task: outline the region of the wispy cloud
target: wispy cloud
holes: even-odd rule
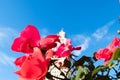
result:
[[[10,44],[10,43],[18,34],[18,32],[12,28],[8,27],[0,26],[0,47],[6,46]]]
[[[14,59],[14,57],[8,56],[7,52],[10,52],[10,48],[11,44],[16,36],[18,35],[18,32],[14,29],[9,27],[3,26],[0,25],[0,63],[4,65],[9,65],[13,67],[14,67],[13,61]]]
[[[95,31],[96,32],[92,32],[94,33],[90,35],[89,33],[89,36],[82,34],[73,35],[71,38],[72,39],[74,44],[81,46],[83,48],[79,51],[74,51],[73,53],[78,56],[82,53],[86,52],[84,51],[89,51],[90,47],[88,46],[91,46],[95,48],[96,48],[96,45],[99,45],[98,41],[100,41],[102,39],[103,42],[107,40],[107,41],[113,39],[110,37],[113,37],[113,35],[109,35],[108,32],[111,27],[115,22],[115,20],[113,20],[109,22]],[[101,38],[105,37],[104,38],[104,39]],[[105,36],[106,35],[108,36]]]
[[[107,33],[109,29],[115,22],[115,20],[113,20],[109,22],[102,27],[101,27],[95,31],[92,35],[94,37],[98,40],[102,39]]]
[[[80,46],[83,48],[79,51],[74,51],[75,55],[77,55],[77,57],[80,53],[81,55],[81,52],[85,51],[89,46],[90,39],[91,38],[83,35],[74,35],[72,38],[73,42],[75,43],[75,42]]]
[[[13,62],[15,59],[15,58],[8,56],[4,53],[2,52],[0,52],[0,63],[4,64],[5,65],[11,65],[9,66],[15,67],[15,64],[14,66]]]
[[[40,30],[40,36],[42,37],[46,37],[44,36],[48,35],[48,29],[47,28],[43,28],[41,29]]]

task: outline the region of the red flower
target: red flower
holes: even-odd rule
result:
[[[34,50],[33,54],[30,56],[30,55],[26,57],[26,56],[21,57],[17,59],[16,58],[15,64],[18,66],[20,66],[20,70],[16,71],[16,75],[17,74],[23,79],[20,79],[20,80],[24,79],[23,80],[25,79],[26,80],[28,79],[29,80],[29,79],[42,80],[45,76],[47,72],[48,68],[49,65],[47,64],[49,63],[48,58],[50,55],[48,55],[53,53],[50,51],[48,52],[46,56],[47,56],[47,60],[42,54],[42,53],[39,48],[35,47]]]
[[[114,53],[110,50],[106,48],[104,49],[99,49],[97,53],[95,55],[96,58],[99,59],[104,59],[105,60],[105,64],[104,62],[105,66],[107,63],[111,58],[113,54]]]
[[[41,48],[44,49],[48,49],[46,50],[53,48],[54,46],[55,48],[57,44],[54,42],[59,42],[59,36],[55,35],[49,35],[44,38],[41,38],[39,43],[40,43]]]
[[[33,48],[36,47],[40,47],[48,50],[49,49],[56,46],[56,43],[54,42],[59,41],[59,36],[55,35],[50,35],[44,38],[41,38],[40,40],[40,36],[38,31],[37,28],[31,25],[29,25],[21,32],[20,37],[16,38],[13,43],[11,48],[13,48],[11,49],[18,52],[31,53],[33,52]]]
[[[109,45],[104,49],[99,49],[97,53],[95,55],[96,59],[104,59],[105,61],[105,66],[110,59],[111,59],[113,54],[116,49],[117,45],[118,47],[120,43],[120,39],[116,37],[115,37],[111,44]]]
[[[20,37],[16,38],[13,43],[11,48],[13,48],[11,49],[18,52],[22,52],[29,53],[33,52],[33,47],[38,46],[39,46],[39,43],[38,43],[40,39],[40,36],[38,30],[36,29],[37,28],[31,25],[29,25],[21,32]]]
[[[115,49],[118,45],[120,48],[120,39],[118,37],[114,37],[114,40],[110,43],[112,44],[110,44],[106,47],[112,51],[114,51],[114,47]]]
[[[65,44],[63,43],[59,46],[57,50],[55,55],[58,57],[68,57],[71,53],[73,50],[80,50],[82,48],[80,47],[72,47],[71,41],[68,39],[67,39]]]

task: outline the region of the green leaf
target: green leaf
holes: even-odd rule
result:
[[[98,66],[94,71],[93,69],[92,76],[96,75],[99,71],[104,70],[108,67],[105,66]]]
[[[77,67],[78,66],[82,66],[84,64],[85,60],[83,60],[83,57],[81,58],[77,61],[75,61],[73,65]]]
[[[118,60],[119,57],[120,59],[120,48],[117,48],[115,52],[113,53],[112,60]]]
[[[53,80],[53,78],[50,73],[49,71],[46,75],[46,78],[52,80]]]
[[[85,65],[84,66],[90,70],[88,71],[93,71],[95,68],[94,64],[92,63]]]
[[[118,64],[117,60],[115,63],[115,60],[112,60],[108,61],[107,65],[110,69],[111,68],[117,65]]]
[[[77,67],[77,66],[81,66],[86,62],[92,62],[90,58],[91,57],[83,56],[77,61],[74,62],[76,63],[72,64]]]
[[[80,76],[81,74],[83,69],[79,66],[78,70],[78,74],[76,75],[75,80],[80,80]]]
[[[64,65],[62,66],[65,66],[69,68],[70,68],[71,64],[71,62],[66,59],[64,61]]]

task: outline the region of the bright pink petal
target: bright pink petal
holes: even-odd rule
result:
[[[13,62],[18,66],[21,67],[25,60],[26,60],[26,56],[23,56],[18,58]]]
[[[71,53],[71,49],[67,48],[69,47],[64,45],[66,44],[61,44],[58,48],[55,55],[59,57],[68,57]]]
[[[49,38],[51,39],[47,38],[41,38],[40,42],[40,46],[43,48],[45,48],[49,45],[50,45],[54,42],[53,39]]]
[[[54,39],[54,40],[59,42],[59,36],[57,35],[49,35],[47,36],[46,37],[46,38],[50,38]]]
[[[96,58],[99,59],[104,59],[105,61],[105,65],[106,65],[108,61],[112,58],[113,54],[118,46],[120,46],[119,43],[120,45],[120,39],[116,37],[114,37],[114,40],[104,49],[102,49],[98,50],[98,51],[95,55]]]
[[[12,50],[19,52],[29,53],[33,52],[33,47],[34,47],[38,46],[39,48],[39,44],[40,36],[38,30],[33,26],[32,25],[28,25],[21,33],[20,37],[16,38],[13,43],[11,49],[12,47]]]
[[[55,54],[56,56],[61,57],[62,54],[64,50],[65,46],[64,44],[61,44],[58,48]]]
[[[45,57],[43,55],[41,51],[38,47],[34,47],[34,51],[32,55],[33,57],[38,59],[42,61],[45,61]]]
[[[111,58],[113,54],[113,52],[106,48],[104,49],[102,49],[98,50],[98,51],[95,55],[96,59],[104,59],[105,61],[105,63],[109,61]]]
[[[20,70],[16,72],[16,73],[24,78],[31,79],[36,79],[37,80],[42,78],[46,75],[48,68],[47,62],[46,61],[41,52],[38,48],[35,48],[34,51],[33,56],[29,56],[24,62],[22,65]]]
[[[59,57],[69,57],[69,56],[73,50],[80,50],[82,48],[78,46],[79,47],[72,47],[71,41],[72,40],[68,39],[67,38],[66,43],[60,44],[60,45],[56,51],[56,54],[55,55]]]
[[[59,41],[59,36],[55,35],[50,35],[44,38],[41,38],[40,43],[41,48],[51,49],[52,48],[56,46],[56,43],[54,42]]]
[[[116,37],[114,37],[114,40],[106,47],[110,50],[113,51],[113,49],[117,47],[118,45],[119,47],[120,39]]]
[[[67,57],[68,58],[71,53],[71,51],[69,50],[64,50],[60,56],[63,57]]]
[[[11,47],[11,48],[13,51],[22,52],[29,53],[33,52],[33,49],[31,45],[33,42],[33,44],[35,43],[30,40],[31,39],[27,39],[23,37],[18,37],[20,38],[16,38],[13,43]]]
[[[33,40],[35,43],[36,41],[36,45],[38,41],[39,43],[40,37],[39,33],[36,27],[32,25],[29,25],[22,31],[20,36],[22,37],[26,37],[25,38]]]
[[[46,53],[45,56],[46,54],[46,59],[51,59],[49,58],[53,57],[54,52],[52,51],[54,50],[49,49],[49,51],[48,49]]]
[[[42,76],[43,78],[42,74],[45,74],[46,73],[45,68],[46,67],[47,67],[44,62],[38,61],[36,60],[38,59],[29,59],[31,60],[26,60],[21,67],[20,72],[20,74],[19,75],[29,79],[33,79],[31,78],[36,79]],[[43,66],[44,66],[44,67],[43,68]]]

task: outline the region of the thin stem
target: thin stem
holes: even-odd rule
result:
[[[66,75],[67,76],[69,72],[74,66],[75,65],[72,65],[67,72]]]
[[[53,64],[57,69],[61,71],[61,72],[65,78],[66,79],[67,79],[66,75],[59,69],[61,68],[58,68],[53,62]]]
[[[109,75],[110,69],[108,69],[107,75]]]
[[[110,76],[112,80],[116,80],[119,79],[112,76]]]
[[[62,80],[64,79],[56,76],[50,75],[53,77],[58,79]]]
[[[69,72],[74,66],[75,65],[72,65],[67,72],[66,75],[67,76]],[[72,60],[75,61],[77,61],[75,59],[71,57]]]
[[[118,73],[116,69],[113,67],[112,69],[114,70],[116,74]]]

